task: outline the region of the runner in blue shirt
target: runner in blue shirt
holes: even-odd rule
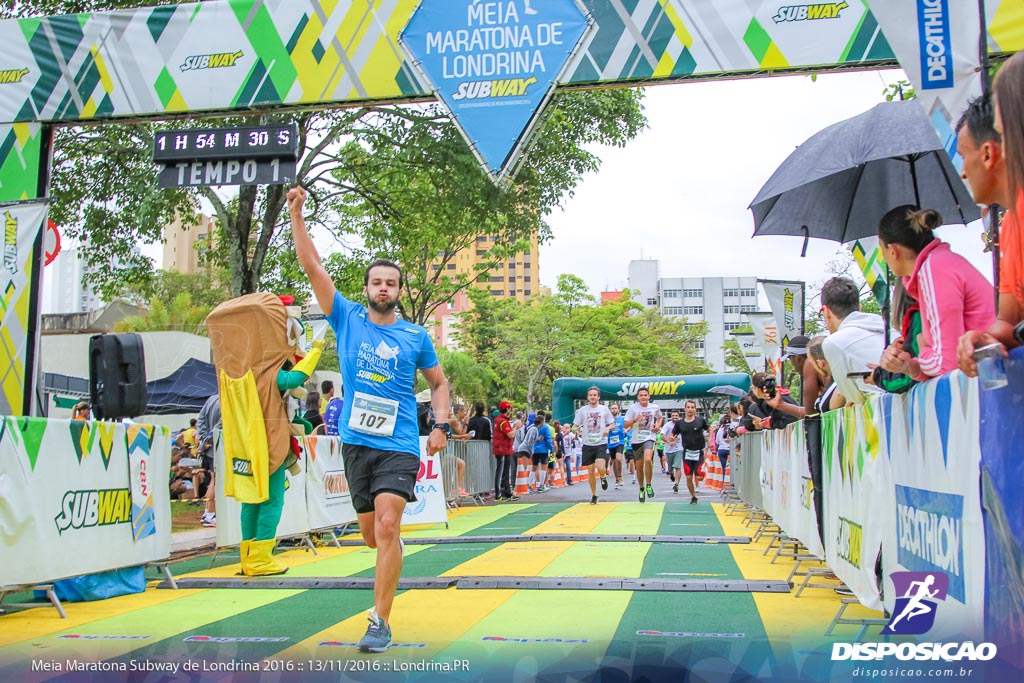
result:
[[[338,422],[346,474],[361,533],[368,547],[377,549],[374,589],[374,608],[368,611],[370,624],[358,647],[363,652],[385,652],[391,643],[390,614],[402,567],[400,524],[406,503],[415,500],[415,484],[421,462],[414,390],[415,374],[418,368],[430,388],[434,416],[449,416],[448,384],[426,329],[398,318],[395,311],[404,281],[399,265],[379,258],[365,270],[363,294],[368,298],[366,307],[348,300],[337,291],[305,227],[302,210],[307,194],[302,187],[289,189],[287,199],[297,258],[308,276],[315,296],[336,335],[345,401]],[[449,428],[446,420],[434,425],[426,443],[429,454],[446,448]]]
[[[616,479],[615,488],[619,489],[623,488],[622,476],[623,456],[626,434],[624,426],[624,418],[620,413],[619,404],[611,404],[610,411],[613,417],[613,425],[608,434],[607,447],[609,463],[612,467]]]

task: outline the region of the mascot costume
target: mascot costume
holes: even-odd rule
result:
[[[298,471],[297,460],[301,451],[287,412],[287,391],[299,390],[316,368],[324,345],[323,341],[314,341],[312,350],[300,360],[303,327],[299,320],[300,309],[290,306],[293,297],[279,297],[266,293],[255,293],[221,303],[209,315],[206,322],[210,337],[221,402],[225,463],[221,469],[225,494],[242,503],[241,518],[242,541],[240,549],[242,573],[247,576],[283,574],[288,568],[272,557],[286,489],[286,469]]]

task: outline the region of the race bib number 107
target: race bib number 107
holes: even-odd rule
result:
[[[355,431],[371,435],[387,437],[392,435],[396,426],[399,403],[393,400],[357,392],[354,394],[353,406],[348,426]]]

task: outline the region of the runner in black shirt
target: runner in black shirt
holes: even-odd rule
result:
[[[691,495],[691,504],[697,504],[696,490],[695,486],[697,479],[698,472],[704,460],[704,450],[707,443],[709,425],[703,417],[696,415],[696,403],[692,400],[687,400],[684,405],[684,417],[676,421],[672,431],[673,438],[681,438],[683,447],[683,474],[689,491]]]

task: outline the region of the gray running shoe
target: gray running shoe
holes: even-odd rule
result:
[[[390,646],[392,641],[391,630],[377,615],[373,609],[367,610],[370,624],[365,634],[358,644],[359,651],[366,653],[381,653],[386,651]]]

